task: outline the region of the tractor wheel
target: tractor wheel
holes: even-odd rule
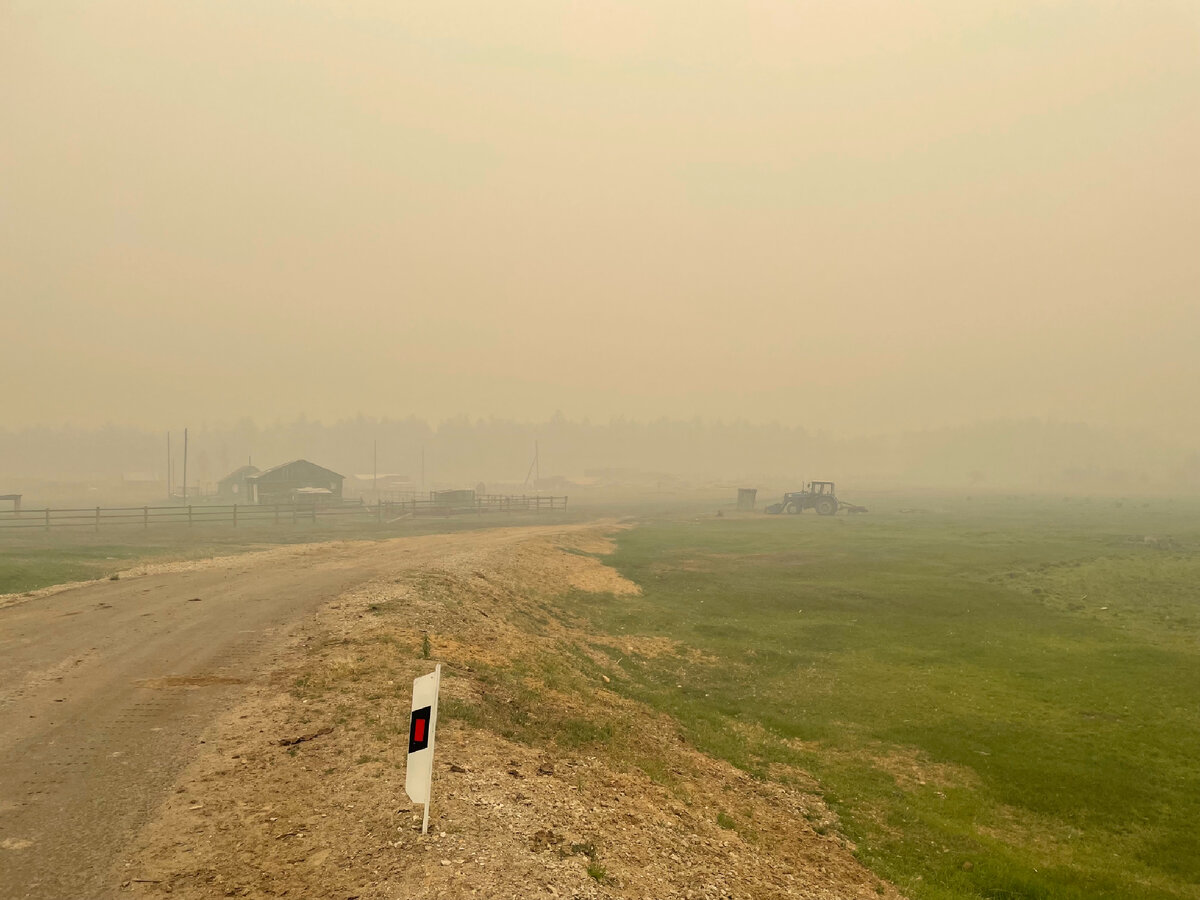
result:
[[[789,514],[798,514],[801,512],[801,508],[798,503],[793,501],[794,502],[789,502],[785,508],[785,512]]]
[[[823,497],[818,500],[815,507],[816,511],[819,515],[828,516],[833,515],[837,512],[838,505],[836,501],[828,497]]]

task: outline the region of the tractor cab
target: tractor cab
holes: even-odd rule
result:
[[[814,498],[818,496],[835,496],[835,486],[834,482],[815,481],[808,484],[807,493]]]

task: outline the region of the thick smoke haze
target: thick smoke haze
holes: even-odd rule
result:
[[[801,427],[844,438],[1000,420],[1079,422],[1193,446],[1200,441],[1200,251],[1200,15],[1194,2],[1061,0],[641,3],[483,2],[7,2],[0,5],[0,301],[7,340],[0,361],[6,427],[115,424],[159,431],[201,421],[339,421],[356,416],[546,420],[557,409],[573,420],[718,418]]]
[[[455,418],[434,425],[416,418],[400,420],[361,417],[328,424],[308,420],[262,425],[246,420],[229,427],[205,425],[190,430],[190,496],[211,495],[217,479],[249,461],[263,467],[304,456],[352,477],[351,491],[372,489],[380,472],[384,486],[399,482],[413,490],[484,485],[493,490],[525,492],[535,489],[576,495],[632,488],[657,494],[699,488],[713,489],[728,497],[734,483],[769,489],[793,488],[806,479],[834,479],[853,492],[932,487],[973,493],[1010,490],[1121,495],[1200,491],[1200,451],[1149,439],[1141,431],[1099,429],[1079,424],[1011,421],[862,438],[844,438],[786,425],[671,420],[588,423],[557,416],[538,423]],[[26,491],[33,506],[55,496],[79,497],[81,486],[116,502],[164,494],[167,469],[165,434],[111,426],[97,429],[0,429],[0,462],[7,482]],[[182,433],[172,432],[172,487],[182,492]]]

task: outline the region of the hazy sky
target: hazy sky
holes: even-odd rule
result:
[[[1026,415],[1132,425],[1200,441],[1200,5],[1192,0],[962,0],[406,2],[0,0],[0,425],[119,422],[162,427],[217,420],[368,415],[567,417],[716,417],[803,422],[846,434]]]

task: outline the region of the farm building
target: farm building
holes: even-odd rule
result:
[[[355,474],[347,478],[345,489],[351,496],[356,494],[370,497],[381,496],[387,499],[397,499],[401,496],[408,497],[415,493],[416,487],[409,476],[396,473],[381,473],[377,474]]]
[[[246,502],[260,504],[279,504],[302,502],[340,501],[342,497],[344,476],[303,459],[299,459],[273,467],[246,477]]]
[[[217,493],[219,497],[231,503],[238,503],[245,502],[248,494],[247,481],[249,477],[259,474],[260,470],[256,466],[246,465],[240,467],[218,481],[217,488]]]

